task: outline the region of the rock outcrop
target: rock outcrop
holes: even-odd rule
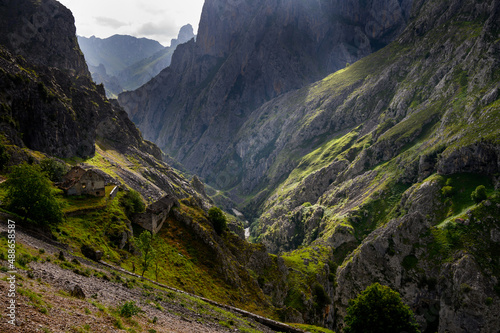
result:
[[[70,11],[56,1],[49,0],[40,2],[24,0],[20,1],[3,1],[0,5],[1,31],[5,31],[0,39],[2,76],[1,84],[3,93],[0,97],[1,107],[1,127],[8,140],[19,146],[23,146],[62,158],[79,157],[85,158],[93,155],[95,151],[94,143],[98,139],[123,151],[132,145],[161,159],[161,151],[150,143],[144,141],[140,133],[118,104],[109,102],[104,95],[104,89],[92,82],[83,55],[80,50],[75,35],[74,19]]]

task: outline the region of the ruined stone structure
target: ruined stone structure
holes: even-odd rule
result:
[[[79,166],[75,166],[64,176],[63,181],[60,187],[64,190],[66,195],[80,195],[105,196],[105,181],[104,177],[91,168],[87,170]]]
[[[160,230],[166,220],[169,213],[172,207],[179,205],[178,201],[172,196],[166,195],[146,208],[145,212],[137,214],[133,217],[133,222],[138,224],[145,229],[155,234]]]

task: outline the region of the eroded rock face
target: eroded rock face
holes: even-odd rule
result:
[[[479,264],[477,255],[465,252],[455,253],[449,261],[443,264],[439,252],[431,252],[436,250],[435,221],[431,215],[423,216],[422,212],[439,211],[440,207],[439,194],[439,185],[434,180],[414,187],[407,191],[406,207],[408,214],[371,233],[337,271],[337,288],[334,294],[335,313],[341,318],[345,316],[349,300],[374,282],[379,282],[392,288],[400,293],[405,303],[413,309],[422,332],[443,332],[447,331],[462,332],[490,332],[499,325],[499,318],[493,314],[499,306],[495,300],[499,298],[492,290],[498,281],[485,266]],[[486,222],[484,232],[485,236],[498,231],[494,224]],[[342,323],[337,319],[336,329],[340,330]],[[476,221],[470,223],[485,223]]]
[[[111,103],[105,98],[103,86],[97,86],[93,83],[76,39],[74,21],[71,12],[55,0],[34,1],[26,0],[6,1],[0,2],[0,51],[2,55],[0,62],[2,79],[0,85],[3,93],[0,97],[2,118],[1,129],[12,143],[62,158],[80,157],[85,158],[92,156],[95,151],[95,142],[98,138],[122,151],[132,145],[161,159],[161,153],[158,148],[144,141],[140,133],[124,111],[116,104]]]
[[[437,171],[442,174],[452,174],[460,172],[466,172],[484,174],[496,174],[500,169],[500,148],[496,145],[485,142],[480,142],[453,151],[439,161],[437,167]]]
[[[230,188],[241,181],[241,177],[250,179],[254,169],[242,167],[242,156],[236,153],[233,146],[238,131],[255,109],[267,101],[290,90],[299,88],[367,55],[390,42],[403,30],[410,15],[411,0],[400,1],[386,0],[363,5],[358,1],[273,1],[212,0],[205,2],[197,40],[179,46],[173,56],[171,65],[150,82],[136,91],[124,93],[119,96],[119,101],[147,138],[153,141],[192,172],[220,188]]]
[[[57,1],[53,0],[36,1],[32,0],[3,0],[0,4],[0,29],[2,33],[0,37],[0,44],[5,46],[15,54],[21,55],[29,62],[38,66],[55,67],[63,70],[67,70],[77,75],[83,75],[90,76],[83,56],[78,45],[73,15],[69,10]]]

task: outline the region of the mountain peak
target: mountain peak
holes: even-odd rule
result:
[[[193,30],[193,28],[191,24],[187,24],[187,25],[182,26],[180,30],[176,39],[172,39],[170,47],[174,48],[180,44],[182,44],[190,40],[195,37]]]

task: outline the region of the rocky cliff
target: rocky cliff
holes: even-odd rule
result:
[[[499,50],[498,38],[500,2],[457,1],[446,5],[438,1],[417,1],[408,27],[395,41],[381,50],[314,84],[274,99],[257,110],[236,137],[235,151],[251,173],[239,184],[246,184],[245,190],[258,192],[249,205],[261,205],[263,211],[253,229],[256,239],[265,243],[271,251],[279,253],[306,247],[312,254],[317,246],[330,246],[329,258],[324,260],[325,270],[317,274],[324,280],[332,274],[324,286],[332,298],[331,312],[315,320],[340,330],[348,301],[373,282],[387,284],[402,294],[404,301],[413,308],[423,331],[491,332],[498,323],[493,313],[497,311],[499,266],[494,254],[498,249],[498,234],[499,106]],[[293,298],[286,304],[302,309],[303,317],[310,320],[311,284],[301,289],[306,296]],[[472,200],[471,193],[480,185],[486,186],[489,200],[478,203]],[[297,256],[303,252],[294,251],[283,256]]]
[[[189,170],[200,175],[211,183],[223,188],[230,188],[239,182],[243,170],[238,157],[233,152],[234,139],[242,125],[250,118],[254,110],[271,99],[293,89],[299,88],[367,55],[385,45],[396,37],[405,27],[410,14],[411,1],[383,1],[379,2],[347,1],[262,1],[252,2],[242,1],[211,0],[206,2],[203,11],[197,40],[179,46],[173,57],[171,66],[146,85],[135,91],[121,94],[118,100],[146,137],[160,146],[165,152],[178,160]],[[232,171],[228,174],[223,172],[227,165]]]

